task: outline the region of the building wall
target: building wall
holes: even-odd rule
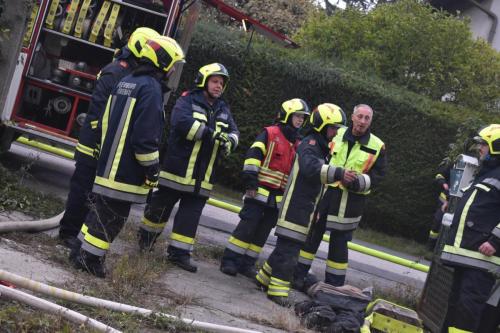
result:
[[[480,37],[486,40],[488,40],[489,33],[493,22],[491,18],[485,13],[476,7],[472,6],[461,11],[461,16],[468,16],[471,20],[471,29],[475,38]],[[500,0],[486,0],[479,3],[483,6],[491,11],[500,19]],[[500,51],[500,24],[496,27],[496,32],[492,42],[492,46],[496,49]]]

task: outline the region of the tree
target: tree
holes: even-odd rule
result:
[[[275,0],[271,1],[265,0],[227,0],[226,3],[234,7],[255,19],[267,25],[277,31],[286,35],[290,35],[297,31],[305,21],[310,14],[319,11],[319,7],[316,5],[314,0]],[[213,18],[215,15],[217,22],[228,25],[233,23],[227,16],[219,16],[210,10],[210,14]]]
[[[489,107],[498,110],[498,101],[500,97],[500,54],[482,40],[474,40],[469,29],[468,22],[415,0],[402,0],[391,4],[380,5],[367,12],[351,7],[327,17],[324,13],[314,13],[298,32],[296,38],[301,45],[321,57],[331,60],[342,60],[352,62],[359,70],[371,72],[387,80],[437,100],[446,94],[452,96],[453,102],[475,108],[485,109]]]

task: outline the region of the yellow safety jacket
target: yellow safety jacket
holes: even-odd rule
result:
[[[328,164],[338,167],[353,171],[363,175],[367,181],[372,182],[370,172],[374,166],[382,151],[385,147],[383,141],[373,134],[369,132],[357,139],[351,134],[351,128],[340,128],[333,140],[330,148],[331,158]],[[327,229],[332,230],[351,230],[355,229],[361,220],[367,195],[372,190],[369,184],[366,189],[357,192],[345,187],[340,181],[336,182],[328,185],[332,201],[329,204],[329,213],[327,219]],[[380,168],[385,169],[385,165],[381,165]]]

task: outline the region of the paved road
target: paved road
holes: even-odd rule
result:
[[[426,277],[426,273],[421,272],[353,251],[349,252],[349,269],[347,278],[349,283],[362,287],[370,285],[384,289],[412,294],[418,292],[423,286]],[[68,183],[74,168],[74,162],[70,160],[15,143],[5,158],[13,165],[29,165],[31,176],[22,179],[26,184],[36,189],[53,194],[65,200],[68,189]],[[199,231],[198,235],[202,239],[210,239],[214,242],[224,244],[239,220],[236,214],[207,204],[200,223],[203,227]],[[312,270],[321,277],[323,275],[324,263],[328,249],[327,244],[323,242],[318,253],[318,257],[324,260],[316,260]],[[131,220],[137,222],[142,214],[143,206],[134,206],[131,215]],[[263,257],[267,257],[275,243],[275,237],[271,236],[264,250]],[[364,245],[405,257],[414,261],[418,260],[375,245],[363,243]]]

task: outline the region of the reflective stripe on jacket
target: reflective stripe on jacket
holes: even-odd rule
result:
[[[372,187],[382,178],[385,173],[385,147],[383,141],[368,131],[362,137],[354,137],[352,134],[352,127],[348,128],[340,128],[332,142],[330,147],[331,157],[329,164],[337,167],[341,167],[347,170],[355,171],[359,174],[366,175],[370,181],[370,187],[364,191],[356,192],[349,189],[342,185],[340,181],[328,185],[328,189],[331,202],[329,204],[329,211],[327,219],[327,229],[332,230],[341,230],[346,231],[356,229],[362,217],[366,199],[366,195],[370,193]]]
[[[471,185],[465,192],[457,205],[453,220],[449,237],[441,255],[441,259],[448,264],[458,266],[462,266],[487,270],[497,270],[500,266],[500,164],[493,168],[482,169]],[[478,252],[479,246],[487,241],[497,249],[493,256],[485,256]]]
[[[286,185],[295,154],[295,143],[289,142],[277,125],[266,127],[268,140],[266,149],[266,153],[258,174],[258,178],[259,184],[271,188],[284,190]]]
[[[328,168],[326,158],[328,154],[328,146],[326,140],[319,133],[312,133],[304,138],[298,147],[296,156],[286,189],[279,215],[275,233],[276,235],[301,242],[305,242],[309,229],[315,207],[319,199],[322,186],[326,181],[326,177],[324,177],[325,169]]]
[[[247,152],[243,168],[243,176],[246,182],[247,189],[252,189],[257,188],[257,194],[253,199],[261,202],[267,205],[274,206],[282,201],[283,194],[294,159],[297,142],[294,134],[293,138],[287,138],[281,129],[288,125],[279,124],[266,127],[262,133],[258,135],[255,141]]]
[[[216,169],[219,159],[219,141],[213,141],[212,136],[214,131],[221,131],[226,133],[238,143],[239,132],[227,104],[221,99],[217,99],[212,106],[207,101],[201,89],[197,89],[192,91],[183,93],[181,97],[177,100],[171,115],[171,126],[165,155],[162,161],[159,184],[164,186],[184,192],[191,192],[207,197],[212,189],[215,178]]]
[[[102,134],[101,149],[93,192],[119,200],[140,203],[145,203],[149,190],[143,186],[148,168],[159,165],[159,144],[162,131],[165,125],[162,90],[158,80],[148,75],[135,76],[131,74],[123,78],[114,89],[109,99],[104,113],[98,124]]]
[[[134,57],[128,49],[123,48],[118,56],[115,60],[104,67],[99,73],[93,90],[89,108],[86,115],[84,123],[80,129],[79,134],[79,140],[75,150],[75,160],[79,161],[91,166],[96,166],[99,153],[100,139],[100,134],[97,130],[98,121],[105,109],[109,97],[114,87],[122,78],[131,73],[132,68],[135,63],[130,57]]]

